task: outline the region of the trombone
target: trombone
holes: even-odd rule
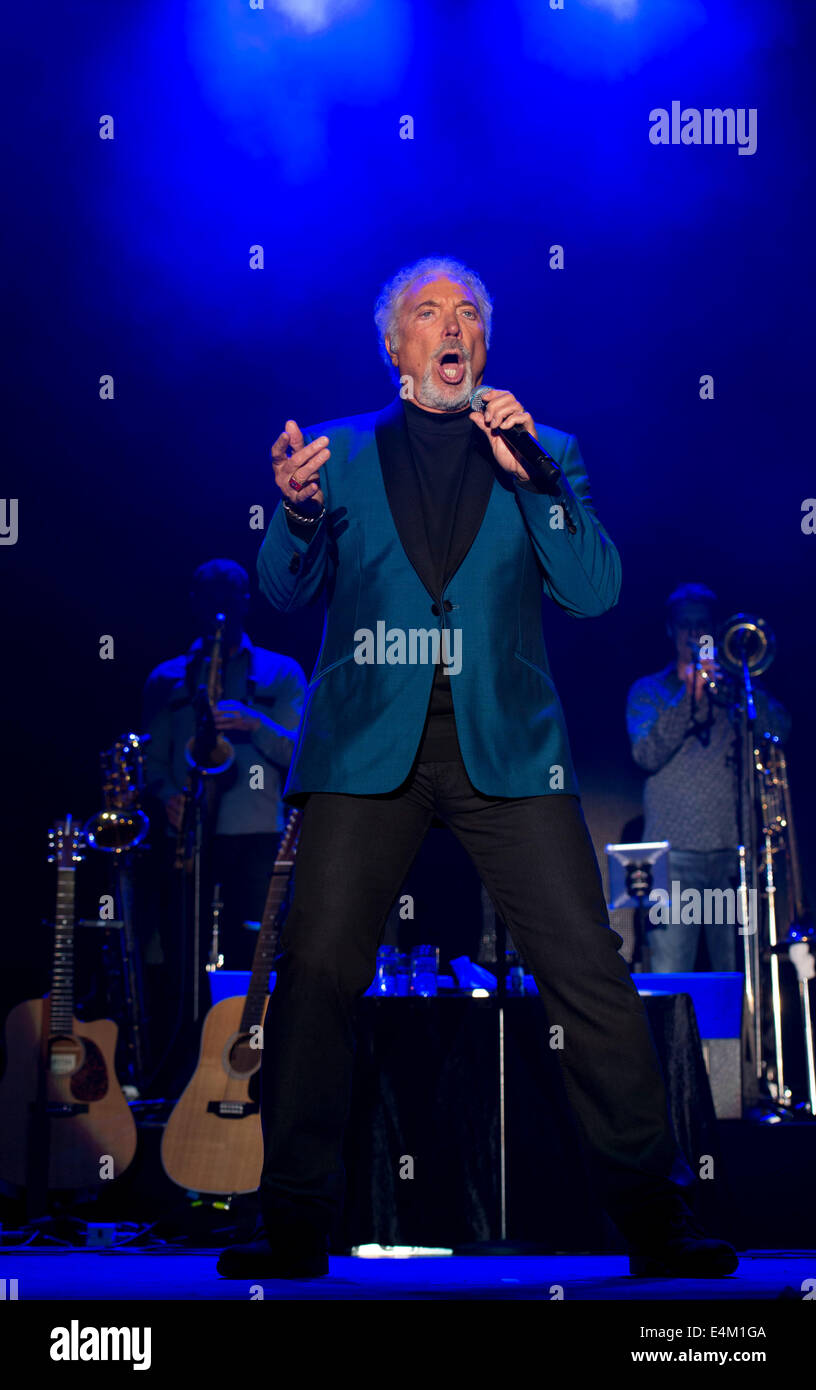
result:
[[[775,636],[763,618],[738,612],[723,624],[717,639],[717,658],[724,672],[722,678],[703,676],[713,698],[739,712],[735,736],[738,749],[739,785],[740,891],[744,898],[751,887],[759,886],[764,909],[752,932],[744,936],[746,1002],[752,1031],[755,1073],[779,1109],[793,1114],[793,1098],[785,1079],[786,1064],[781,961],[787,956],[796,970],[804,1040],[806,1101],[801,1109],[816,1117],[816,1061],[809,981],[816,975],[816,932],[805,902],[785,754],[778,736],[758,727],[753,678],[765,672],[775,658]]]

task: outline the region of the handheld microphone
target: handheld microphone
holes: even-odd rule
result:
[[[543,449],[536,438],[520,424],[514,424],[508,428],[498,427],[497,431],[516,457],[530,474],[531,480],[543,482],[551,486],[558,486],[562,475],[561,470],[550,455]],[[484,413],[487,404],[483,399],[484,393],[494,388],[483,385],[473,391],[470,398],[471,411]]]

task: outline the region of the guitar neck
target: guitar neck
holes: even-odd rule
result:
[[[300,813],[295,812],[290,820],[272,872],[254,956],[251,976],[241,1021],[241,1031],[246,1032],[253,1026],[261,1023],[269,990],[269,975],[273,964],[277,941],[277,918],[285,897],[294,864],[300,817]]]
[[[75,869],[60,867],[58,871],[55,920],[49,1031],[51,1037],[71,1034],[74,1009],[74,926],[75,904]]]

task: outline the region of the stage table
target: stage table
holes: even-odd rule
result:
[[[351,1117],[345,1149],[347,1192],[344,1217],[333,1233],[338,1245],[377,1244],[446,1247],[500,1236],[500,1143],[498,999],[440,995],[434,998],[362,998],[358,1005],[358,1035]],[[592,1191],[567,1104],[541,1001],[531,995],[506,999],[504,1016],[507,1237],[538,1242],[553,1252],[622,1247]],[[716,1120],[692,1002],[688,994],[644,996],[644,1001],[666,1081],[671,1115],[680,1144],[695,1173],[702,1154],[717,1155]]]

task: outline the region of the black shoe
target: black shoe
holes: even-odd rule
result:
[[[734,1273],[740,1261],[732,1246],[726,1242],[707,1235],[689,1208],[679,1198],[667,1203],[645,1204],[639,1214],[639,1224],[645,1233],[631,1238],[630,1275],[643,1277],[694,1278],[716,1278]]]
[[[274,1204],[267,1202],[251,1242],[225,1248],[217,1263],[217,1272],[225,1278],[277,1278],[288,1279],[321,1277],[328,1274],[328,1241],[324,1225],[318,1222],[313,1211],[307,1213],[291,1202],[281,1201]]]

